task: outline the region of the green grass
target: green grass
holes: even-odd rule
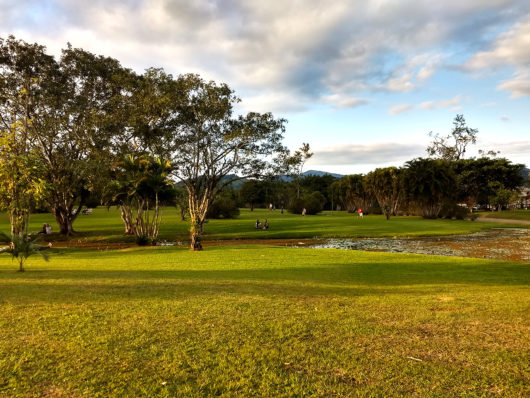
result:
[[[522,210],[518,209],[516,210],[509,210],[494,212],[486,212],[480,213],[481,217],[491,218],[504,219],[508,219],[519,220],[530,221],[530,210]]]
[[[528,264],[444,257],[347,251],[244,246],[225,246],[197,253],[177,248],[150,248],[115,251],[54,250],[50,264],[31,257],[25,273],[17,273],[8,256],[0,257],[0,396],[92,397],[123,396],[345,396],[529,396],[530,272]],[[301,223],[300,232],[313,228]],[[298,222],[311,224],[312,217]],[[212,228],[222,235],[220,227]]]
[[[282,215],[278,210],[273,212],[261,209],[252,212],[247,209],[242,209],[240,217],[233,220],[210,220],[205,226],[204,239],[267,239],[351,237],[417,236],[457,234],[465,234],[504,226],[504,224],[496,224],[466,221],[448,220],[426,220],[420,217],[393,217],[388,221],[381,215],[365,216],[362,220],[356,215],[343,212],[324,212],[318,215],[304,217],[287,213]],[[74,239],[115,242],[124,241],[134,241],[134,237],[123,237],[123,226],[119,213],[116,209],[96,208],[91,216],[79,215],[73,226],[79,233]],[[163,212],[160,240],[188,240],[188,223],[182,221],[174,208],[166,208]],[[34,214],[31,219],[30,231],[36,232],[41,229],[43,223],[50,223],[57,232],[57,227],[51,214]],[[263,222],[266,217],[270,224],[270,229],[266,231],[254,229],[254,223],[258,218]],[[10,230],[6,215],[2,214],[0,218],[1,230],[6,233]],[[53,239],[59,239],[56,235]]]

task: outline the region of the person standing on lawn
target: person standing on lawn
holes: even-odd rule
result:
[[[363,218],[363,213],[362,208],[358,208],[358,213],[360,218]]]

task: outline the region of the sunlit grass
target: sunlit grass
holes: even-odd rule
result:
[[[212,247],[200,254],[177,248],[149,248],[118,251],[52,250],[52,263],[30,258],[25,274],[18,273],[8,257],[0,257],[0,396],[345,396],[526,396],[530,393],[528,375],[530,328],[528,317],[530,297],[528,264],[444,257],[346,251],[245,246]]]
[[[240,217],[232,220],[209,220],[205,227],[204,239],[290,239],[344,237],[419,236],[457,234],[465,234],[498,227],[504,225],[478,222],[440,219],[436,220],[426,220],[420,217],[393,217],[389,220],[379,215],[370,215],[360,219],[357,215],[344,212],[324,212],[318,215],[304,217],[286,212],[282,215],[279,210],[273,211],[258,209],[253,212],[242,208]],[[134,241],[134,237],[125,237],[119,213],[116,209],[96,208],[92,215],[80,215],[75,222],[74,226],[78,234],[71,239],[77,240],[104,241]],[[160,240],[183,241],[188,239],[188,222],[182,221],[175,208],[164,208],[160,236]],[[31,219],[30,231],[36,232],[42,229],[42,223],[50,223],[57,232],[55,221],[50,214],[34,214]],[[270,227],[267,231],[254,229],[256,219],[268,219]],[[3,231],[8,232],[9,224],[4,213],[0,218],[0,223]],[[51,239],[61,239],[57,235]]]
[[[484,212],[479,215],[482,217],[504,219],[523,220],[530,221],[530,210],[514,209],[516,210],[508,210],[493,212]]]

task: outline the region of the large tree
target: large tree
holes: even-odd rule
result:
[[[121,101],[124,97],[124,81],[128,74],[115,59],[95,55],[80,49],[74,49],[69,46],[63,53],[55,68],[43,81],[43,110],[32,115],[33,124],[30,130],[31,144],[45,170],[44,178],[48,184],[49,192],[48,201],[62,234],[69,235],[74,232],[73,224],[90,193],[101,181],[102,175],[101,171],[110,168],[104,166],[111,163],[110,153],[116,136],[122,133],[125,127],[125,121],[120,112]]]
[[[418,204],[422,208],[423,217],[428,218],[437,218],[445,201],[455,198],[456,188],[455,190],[456,182],[454,172],[449,161],[441,159],[425,159],[419,158],[407,162],[404,174],[404,185],[408,198]]]
[[[188,192],[190,219],[190,244],[192,251],[202,250],[201,235],[206,215],[209,207],[215,197],[225,185],[231,183],[233,179],[223,179],[230,174],[236,174],[241,177],[258,177],[266,173],[271,166],[270,157],[283,150],[282,141],[284,129],[284,119],[276,119],[270,114],[250,113],[234,117],[232,108],[239,100],[227,85],[204,81],[198,75],[185,75],[178,78],[180,93],[178,112],[178,124],[175,129],[172,142],[174,154],[172,164],[175,176],[184,186]]]
[[[43,96],[42,83],[55,65],[53,58],[47,55],[44,47],[36,44],[29,44],[10,36],[7,40],[0,39],[0,207],[8,211],[12,235],[21,235],[27,227],[31,205],[36,195],[42,194],[45,185],[40,177],[41,170],[37,160],[30,150],[30,135],[33,128],[35,114],[43,110]]]
[[[340,203],[341,207],[349,212],[353,212],[360,208],[369,208],[373,202],[373,197],[365,187],[364,180],[364,176],[360,174],[353,175],[347,175],[332,183],[330,188],[333,192],[336,201]]]
[[[389,220],[391,215],[396,214],[403,192],[402,185],[402,171],[395,167],[389,167],[385,168],[378,168],[367,174],[364,178],[364,189],[376,198],[387,220]]]

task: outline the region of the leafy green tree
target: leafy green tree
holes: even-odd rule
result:
[[[285,149],[281,145],[284,129],[284,119],[276,119],[269,113],[264,114],[250,113],[244,116],[233,117],[233,107],[239,100],[227,85],[213,82],[206,82],[196,75],[185,75],[178,78],[181,97],[178,103],[178,125],[173,132],[172,139],[174,175],[188,191],[189,199],[191,250],[202,250],[201,234],[208,209],[213,200],[224,186],[233,183],[232,178],[223,182],[223,178],[230,174],[236,174],[241,177],[257,177],[266,174],[274,165],[266,160]]]
[[[30,150],[30,135],[34,122],[34,115],[43,107],[42,94],[42,82],[43,78],[53,66],[53,58],[45,54],[44,47],[18,40],[11,36],[7,39],[0,39],[0,207],[8,211],[12,235],[23,235],[28,224],[31,205],[33,201],[44,193],[45,184],[40,177],[41,168]]]
[[[353,175],[349,175],[345,176],[340,179],[333,182],[332,187],[335,198],[342,208],[350,212],[354,212],[359,208],[367,209],[372,207],[373,199],[368,190],[365,189],[364,176],[360,174]]]
[[[443,159],[429,159],[417,158],[406,163],[404,175],[404,185],[409,199],[417,203],[422,208],[423,217],[428,218],[437,218],[446,200],[454,198],[456,182],[455,176],[450,162]]]
[[[169,161],[147,156],[134,157],[128,154],[123,160],[114,164],[113,169],[114,180],[107,186],[106,195],[107,205],[117,204],[120,208],[121,215],[125,225],[125,234],[135,234],[140,242],[150,243],[157,240],[161,219],[161,202],[166,201],[174,203],[175,194],[169,176],[172,169]]]
[[[442,138],[439,134],[428,133],[433,139],[432,144],[427,149],[428,156],[436,157],[451,161],[462,159],[464,156],[468,145],[476,143],[477,129],[473,129],[467,126],[464,116],[462,114],[458,114],[455,118],[453,123],[454,127],[450,134]]]
[[[31,93],[36,93],[29,102],[30,106],[28,122],[25,129],[29,150],[36,159],[42,171],[42,179],[46,183],[48,195],[47,200],[59,226],[61,233],[68,235],[74,233],[73,224],[90,192],[100,183],[102,166],[111,158],[110,154],[113,144],[113,138],[123,130],[124,126],[116,116],[117,100],[123,97],[121,77],[127,74],[118,61],[108,58],[97,56],[82,50],[69,47],[63,51],[60,61],[55,61],[52,57],[42,54],[44,67],[40,68],[36,77],[38,85]],[[18,40],[18,45],[24,49],[32,46]],[[12,48],[7,48],[8,57],[14,57],[15,52]],[[28,65],[33,65],[32,60],[25,60]]]
[[[505,189],[514,191],[523,184],[523,180],[521,174],[522,164],[513,164],[508,160],[504,158],[497,158],[483,157],[476,159],[462,159],[451,164],[455,172],[457,181],[455,188],[455,193],[458,200],[466,203],[470,209],[478,203],[490,204],[490,198],[495,198],[497,189]]]
[[[401,170],[395,167],[390,167],[386,168],[378,168],[367,174],[364,178],[364,190],[376,198],[387,220],[389,220],[391,215],[396,213],[401,198],[403,194],[402,183],[402,175]]]
[[[239,194],[241,199],[244,203],[248,203],[250,206],[250,210],[253,211],[254,207],[257,203],[264,203],[265,199],[264,198],[263,184],[259,181],[255,180],[247,180],[241,187]]]

